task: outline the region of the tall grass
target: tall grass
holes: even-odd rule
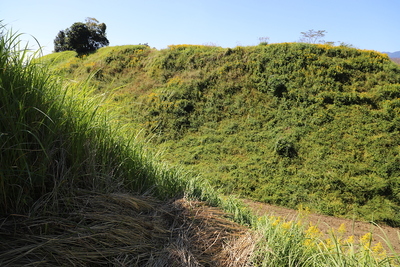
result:
[[[39,205],[45,203],[48,208],[57,204],[57,199],[61,196],[71,196],[78,190],[89,190],[106,193],[121,190],[128,190],[132,192],[149,193],[164,198],[183,194],[185,177],[184,173],[155,162],[137,143],[126,141],[126,131],[110,118],[110,114],[102,108],[103,97],[93,97],[87,82],[67,83],[49,74],[48,69],[37,60],[31,60],[36,56],[28,53],[27,47],[21,47],[19,35],[8,31],[1,36],[0,47],[0,164],[0,214],[20,213],[25,214],[33,211]]]
[[[384,244],[375,240],[375,237],[380,235],[380,233],[366,233],[358,240],[353,236],[346,234],[347,230],[342,226],[337,229],[331,229],[329,234],[324,233],[319,229],[317,225],[302,223],[302,217],[288,221],[281,217],[269,216],[262,216],[256,221],[254,227],[256,231],[257,240],[255,249],[252,255],[252,260],[255,266],[292,266],[344,266],[400,266],[400,261],[399,254],[393,249],[393,245],[388,242]]]

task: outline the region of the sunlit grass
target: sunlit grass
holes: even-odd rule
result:
[[[387,244],[382,244],[382,242],[372,242],[374,235],[378,235],[384,233],[373,233],[369,232],[364,234],[358,241],[352,235],[348,235],[344,225],[341,226],[337,229],[331,229],[329,233],[325,233],[320,230],[317,225],[311,223],[307,224],[302,223],[302,219],[290,220],[285,220],[284,218],[272,216],[264,216],[259,218],[255,224],[259,238],[253,256],[253,260],[256,266],[346,266],[400,266],[400,260],[398,252],[394,251],[392,245],[386,240]]]
[[[38,60],[31,61],[33,56],[28,56],[26,48],[19,46],[18,35],[10,32],[1,37],[0,48],[0,107],[1,111],[0,132],[1,143],[0,174],[0,209],[1,213],[25,213],[32,209],[33,205],[43,201],[47,204],[57,203],[57,198],[64,194],[71,195],[78,189],[85,189],[103,192],[112,192],[116,190],[129,190],[133,192],[150,193],[162,198],[166,198],[182,194],[185,187],[185,173],[156,162],[139,144],[129,140],[127,130],[112,119],[112,114],[104,109],[104,95],[94,96],[86,81],[67,83],[49,74],[49,69]]]

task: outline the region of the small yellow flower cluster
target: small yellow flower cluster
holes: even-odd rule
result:
[[[68,61],[59,68],[64,69],[68,69],[66,70],[76,68],[78,67],[78,63],[79,59],[77,58],[72,58],[72,59]]]
[[[362,49],[363,52],[366,52],[374,56],[375,58],[380,59],[385,59],[389,60],[389,56],[386,54],[382,53],[378,51],[365,49]]]
[[[201,45],[195,45],[185,44],[181,44],[179,45],[168,45],[168,48],[171,50],[182,50],[188,48],[203,48],[207,46]]]
[[[386,258],[387,258],[387,253],[381,242],[376,243],[371,249],[374,256],[377,260],[382,260]]]
[[[168,86],[179,85],[183,83],[183,81],[180,77],[176,76],[168,80],[167,84]]]
[[[87,67],[92,67],[96,65],[96,63],[94,62],[87,62],[89,63],[85,63],[84,66]]]
[[[281,219],[281,217],[278,217],[272,216],[269,218],[274,219],[274,223],[273,221],[272,226],[276,226],[280,223]]]
[[[374,261],[385,261],[388,259],[387,252],[381,242],[373,243],[372,233],[369,232],[364,235],[357,241],[353,235],[348,235],[346,227],[344,223],[337,228],[331,229],[329,234],[322,232],[319,227],[311,222],[308,224],[308,228],[304,228],[302,224],[300,225],[298,220],[293,221],[285,220],[280,217],[274,216],[269,216],[267,217],[260,217],[259,220],[262,226],[264,221],[268,222],[273,231],[278,231],[279,235],[283,237],[284,240],[288,240],[302,236],[301,242],[305,249],[311,253],[317,253],[322,252],[334,256],[338,254],[351,257],[363,257],[370,258]],[[298,231],[303,231],[300,235]]]
[[[329,44],[316,44],[317,47],[325,49],[330,49],[335,48],[333,45]]]
[[[159,99],[159,95],[156,93],[153,92],[148,95],[147,96],[148,100],[147,98],[147,101],[152,102],[154,102],[158,100]]]
[[[344,223],[342,223],[338,229],[338,233],[342,235],[345,233],[346,233],[346,227]]]
[[[309,227],[305,232],[307,238],[316,239],[316,238],[320,238],[323,234],[316,225],[315,225],[311,223],[310,222]]]
[[[287,230],[291,228],[293,223],[293,221],[287,221],[283,223],[282,224],[282,228],[286,229]]]
[[[360,243],[364,248],[365,250],[369,250],[371,247],[372,239],[372,235],[369,231],[369,233],[367,233],[360,238]]]
[[[354,242],[354,236],[352,235],[350,236],[345,240],[342,242],[345,244],[353,244]]]
[[[308,248],[309,249],[313,249],[317,248],[318,241],[322,237],[323,233],[320,231],[318,227],[310,222],[309,226],[305,232],[305,237],[304,246]]]
[[[322,240],[320,241],[318,245],[321,248],[323,248],[328,251],[332,251],[336,246],[336,243],[330,238],[326,238],[328,239]]]
[[[308,216],[310,213],[311,215],[311,209],[307,206],[303,206],[303,204],[300,204],[297,209],[299,213],[300,218],[304,218]]]

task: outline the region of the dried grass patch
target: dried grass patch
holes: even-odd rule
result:
[[[177,266],[250,266],[248,262],[255,245],[254,240],[248,229],[233,222],[226,217],[230,216],[217,208],[206,206],[203,202],[191,201],[181,199],[172,203],[176,207],[175,211],[179,213],[175,222],[174,233],[178,240],[171,245],[170,256],[175,257],[174,262],[181,262],[182,264]]]
[[[0,221],[0,266],[246,266],[248,260],[254,246],[254,241],[245,228],[229,220],[226,214],[216,208],[208,207],[200,202],[192,202],[182,199],[167,203],[163,203],[149,197],[120,194],[95,194],[91,193],[68,199],[64,199],[59,206],[68,205],[68,211],[56,214],[51,212],[44,215],[33,217],[10,215]]]

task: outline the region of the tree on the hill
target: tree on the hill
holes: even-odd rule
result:
[[[66,42],[65,37],[65,31],[61,30],[57,35],[54,41],[54,50],[55,52],[59,52],[67,50]]]
[[[324,40],[319,40],[324,37],[327,32],[324,30],[320,30],[316,31],[312,29],[313,30],[309,30],[306,32],[301,32],[301,35],[300,42],[316,44],[318,40],[319,43],[324,43]]]
[[[78,22],[74,23],[71,27],[59,32],[54,41],[54,51],[59,52],[69,50],[75,51],[79,54],[83,54],[95,51],[96,50],[101,47],[109,45],[109,42],[106,36],[106,25],[103,23],[99,23],[99,21],[94,18],[87,18],[85,23]]]

